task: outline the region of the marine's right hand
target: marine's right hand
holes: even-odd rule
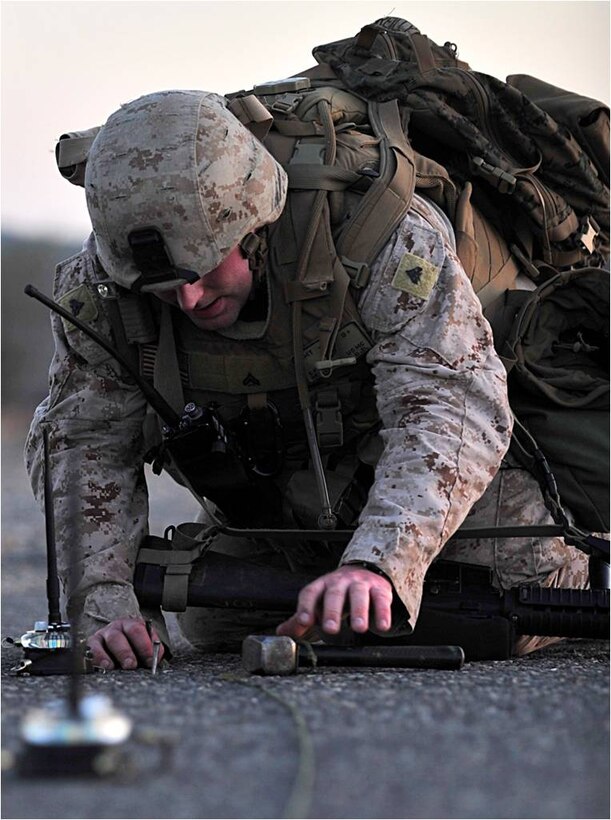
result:
[[[132,618],[124,618],[115,620],[101,628],[88,638],[87,643],[92,653],[94,665],[107,669],[120,668],[126,670],[135,669],[140,666],[152,667],[153,645],[143,620]],[[165,647],[161,644],[159,655],[159,661],[163,656]],[[158,636],[153,628],[153,638],[157,640]]]

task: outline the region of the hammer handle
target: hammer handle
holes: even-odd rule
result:
[[[314,666],[312,655],[316,656],[316,665],[325,666],[390,667],[397,668],[460,669],[464,662],[464,650],[459,646],[341,646],[319,645],[308,647],[299,645],[299,665]]]

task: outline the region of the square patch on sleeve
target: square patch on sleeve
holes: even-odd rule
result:
[[[427,300],[439,277],[439,268],[430,262],[410,253],[405,253],[400,260],[391,283],[392,287],[422,299]]]
[[[87,285],[82,284],[70,290],[59,298],[59,304],[70,312],[74,316],[86,323],[95,320],[98,315],[98,309]],[[67,322],[62,316],[62,321],[67,332],[73,331],[77,327]]]

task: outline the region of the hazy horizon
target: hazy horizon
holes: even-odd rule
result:
[[[356,34],[362,26],[384,15],[405,17],[436,42],[457,42],[460,55],[475,69],[502,78],[511,73],[531,73],[551,83],[609,102],[609,6],[608,2],[458,0],[330,2],[323,0],[267,0],[263,2],[232,0],[220,2],[149,0],[67,0],[43,2],[2,1],[2,230],[22,235],[35,233],[60,239],[84,236],[90,228],[82,190],[64,181],[55,168],[54,147],[59,134],[100,124],[125,101],[162,88],[205,88],[223,93],[295,73],[313,64],[312,47]]]

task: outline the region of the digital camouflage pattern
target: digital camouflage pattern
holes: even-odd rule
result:
[[[202,276],[217,266],[247,234],[277,219],[282,211],[286,195],[286,175],[282,168],[263,146],[227,109],[226,99],[218,95],[199,91],[167,91],[147,95],[124,105],[109,118],[98,134],[89,152],[85,177],[87,204],[96,235],[97,254],[109,276],[120,285],[130,288],[142,273],[133,263],[127,235],[134,229],[156,228],[162,233],[173,266]]]
[[[376,378],[377,402],[382,423],[381,448],[374,485],[342,562],[366,560],[380,567],[391,579],[414,624],[420,605],[422,582],[429,565],[483,494],[473,513],[492,524],[500,519],[521,523],[539,523],[543,506],[522,505],[524,493],[533,499],[532,482],[522,470],[505,471],[493,482],[509,443],[511,429],[504,370],[493,349],[490,329],[454,251],[444,218],[418,196],[413,209],[373,266],[372,277],[360,303],[360,312],[376,344],[367,356]],[[148,504],[143,474],[143,422],[147,405],[138,387],[119,369],[114,360],[70,324],[54,315],[52,320],[56,349],[50,372],[50,395],[36,410],[26,448],[28,469],[37,498],[43,497],[42,426],[49,429],[60,569],[65,585],[70,551],[80,556],[77,565],[77,597],[84,610],[83,628],[88,634],[112,619],[140,614],[131,583],[138,546],[147,531]],[[454,557],[494,565],[499,584],[507,587],[519,582],[545,582],[545,576],[574,561],[576,553],[557,538],[536,545],[509,541],[452,547]],[[82,252],[58,266],[54,294],[76,312],[85,311],[92,326],[110,338],[110,330],[101,301],[94,298],[95,246],[91,238]],[[498,492],[509,481],[523,490],[518,504],[515,491]]]
[[[449,560],[489,566],[493,572],[493,583],[499,588],[507,589],[518,584],[530,584],[584,588],[588,585],[588,556],[576,548],[566,545],[562,538],[529,537],[509,539],[496,538],[475,540],[458,539],[445,546],[443,557]],[[465,522],[466,527],[482,527],[491,525],[508,526],[517,522],[535,526],[553,525],[554,521],[545,506],[540,486],[533,476],[515,463],[512,458],[507,458],[485,493],[473,506]]]
[[[42,426],[49,430],[50,467],[52,475],[59,572],[65,592],[71,556],[79,556],[75,572],[77,604],[83,611],[82,627],[86,635],[118,617],[139,617],[140,611],[132,586],[135,558],[140,542],[147,531],[148,501],[143,472],[142,424],[147,403],[140,391],[101,348],[56,314],[52,314],[55,351],[49,374],[49,395],[36,410],[26,448],[26,462],[35,493],[42,505],[44,474]],[[58,265],[53,292],[78,314],[89,311],[88,324],[110,339],[110,328],[102,309],[90,294],[93,288],[95,245],[90,237],[83,252]]]
[[[371,278],[358,309],[376,344],[367,356],[374,373],[384,448],[376,469],[376,479],[360,518],[360,523],[342,560],[373,562],[387,574],[408,611],[412,627],[419,611],[424,573],[491,482],[509,445],[512,425],[506,390],[505,371],[493,348],[492,333],[451,242],[445,221],[417,195],[412,212],[373,266]]]

